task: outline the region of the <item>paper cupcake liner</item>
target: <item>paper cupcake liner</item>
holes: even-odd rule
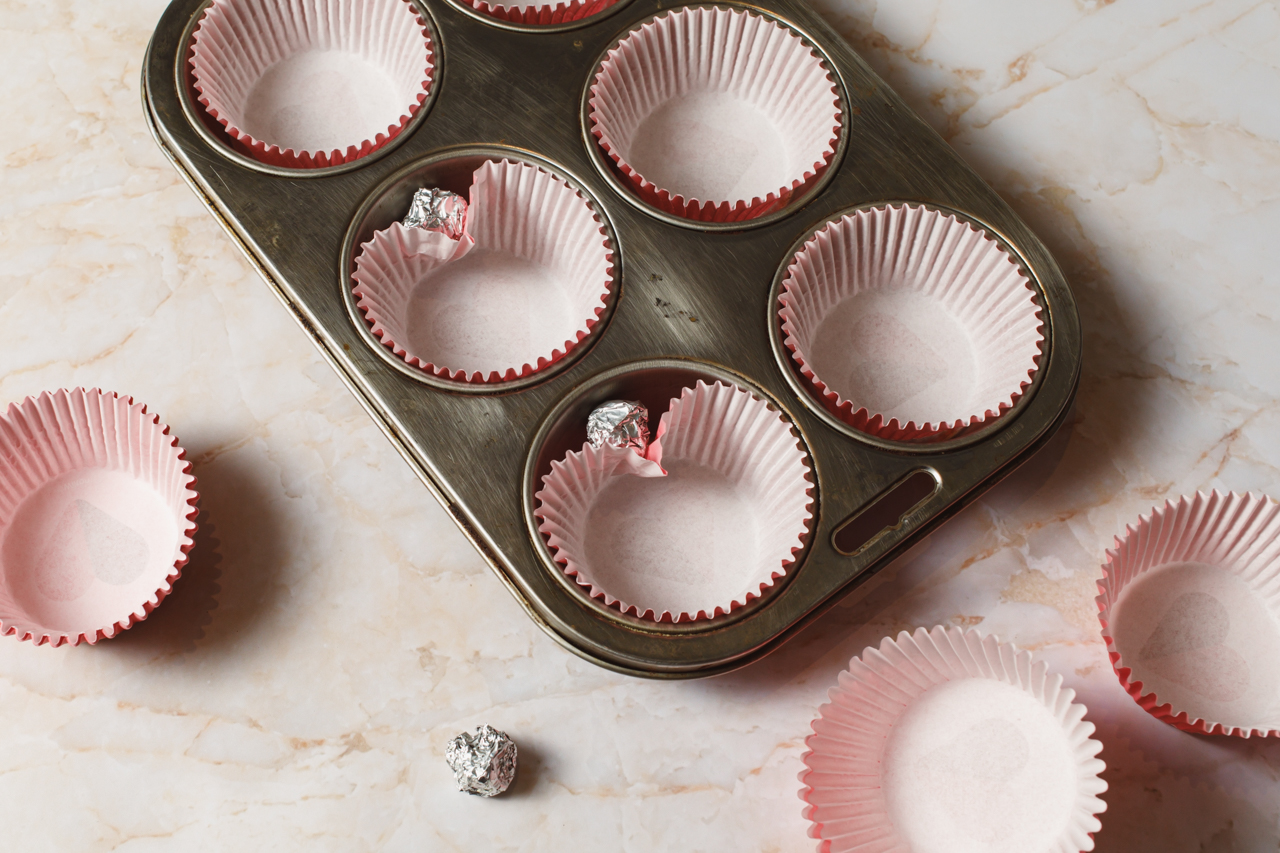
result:
[[[599,13],[613,6],[619,0],[574,0],[568,3],[491,4],[482,0],[472,0],[472,5],[476,10],[500,20],[518,24],[531,25],[551,25],[578,21]]]
[[[1029,653],[978,632],[937,627],[887,638],[852,661],[819,711],[803,760],[808,769],[800,775],[810,833],[827,853],[933,853],[937,851],[1038,851],[1066,853],[1093,850],[1092,834],[1102,827],[1095,815],[1107,808],[1099,796],[1108,786],[1098,775],[1105,769],[1084,705],[1073,703],[1075,693]]]
[[[0,634],[57,646],[112,638],[148,616],[172,590],[192,548],[198,497],[185,455],[165,425],[130,398],[79,388],[42,394],[11,406],[0,420]]]
[[[1214,492],[1170,500],[1128,527],[1107,555],[1097,599],[1104,640],[1120,683],[1141,707],[1168,724],[1190,732],[1238,736],[1280,736],[1280,505],[1264,495]]]
[[[655,439],[643,457],[629,449],[584,447],[553,463],[536,497],[536,515],[556,562],[592,597],[640,618],[677,623],[727,614],[755,598],[786,574],[803,545],[811,519],[809,464],[788,424],[764,403],[737,386],[699,383],[683,391],[661,418]]]
[[[999,244],[970,224],[924,207],[904,205],[862,210],[829,223],[799,250],[784,279],[779,314],[787,348],[826,406],[852,427],[882,439],[901,441],[940,441],[978,429],[1001,417],[1020,398],[1038,367],[1042,338],[1039,308],[1029,281]]]
[[[633,31],[607,55],[591,87],[591,131],[644,201],[668,213],[698,221],[725,222],[749,220],[779,209],[815,183],[834,157],[842,119],[834,80],[818,55],[792,31],[767,18],[749,12],[719,8],[687,8],[667,13]]]
[[[194,33],[190,62],[201,105],[223,126],[240,151],[259,161],[282,167],[307,169],[333,166],[369,155],[400,134],[424,103],[433,81],[434,50],[426,24],[406,0],[213,0]],[[306,109],[311,103],[325,110]]]
[[[613,286],[612,250],[606,232],[586,201],[564,181],[530,164],[490,160],[475,171],[463,240],[453,241],[441,234],[395,225],[375,233],[356,258],[354,295],[375,336],[407,363],[442,378],[478,383],[506,381],[530,375],[560,360],[589,335],[604,310]]]

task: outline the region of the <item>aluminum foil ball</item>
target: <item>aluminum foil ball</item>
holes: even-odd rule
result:
[[[491,797],[502,793],[510,786],[514,779],[517,767],[517,749],[515,743],[506,733],[499,731],[488,725],[482,725],[476,729],[474,734],[463,733],[451,741],[446,753],[446,758],[461,791],[485,797]]]
[[[409,210],[401,224],[407,228],[423,228],[429,230],[438,231],[455,240],[460,239],[464,234],[468,202],[457,194],[435,188],[423,188],[416,191]]]
[[[604,403],[594,409],[589,416],[587,428],[588,442],[596,449],[606,445],[621,449],[630,448],[643,455],[650,441],[647,408],[637,401],[613,400]]]

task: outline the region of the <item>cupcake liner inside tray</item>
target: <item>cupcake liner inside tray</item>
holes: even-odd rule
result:
[[[325,36],[364,65],[346,84],[382,77],[364,108],[386,103],[387,128],[349,144],[256,146],[227,119],[228,102],[271,83],[280,97],[302,95],[299,116],[336,130],[361,121],[325,90],[323,69],[272,84],[272,68],[238,58],[236,36],[264,24],[266,0],[175,0],[156,28],[143,73],[148,116],[158,142],[231,233],[393,442],[535,619],[566,647],[604,667],[655,678],[723,673],[765,654],[1034,452],[1062,422],[1074,394],[1081,356],[1077,312],[1061,272],[1032,233],[801,0],[668,7],[657,0],[514,6],[444,0],[364,0],[361,39]],[[662,454],[621,458],[586,447],[588,414],[607,400],[643,401]],[[401,221],[421,188],[445,189],[472,201],[462,239],[407,234]],[[569,534],[580,517],[619,531],[607,544]],[[200,36],[217,50],[194,50],[203,19],[216,13],[236,19]],[[580,484],[552,495],[547,478],[576,466]],[[229,77],[217,106],[207,72],[210,56]],[[859,339],[848,364],[832,358],[841,335]],[[697,43],[734,60],[703,62]]]

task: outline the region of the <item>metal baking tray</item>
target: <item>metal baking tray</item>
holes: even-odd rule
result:
[[[1074,397],[1081,360],[1079,319],[1072,295],[1056,263],[1034,234],[934,131],[910,110],[809,6],[799,0],[722,4],[769,15],[791,27],[821,53],[837,79],[844,119],[837,156],[818,185],[784,209],[748,223],[705,226],[655,212],[631,194],[586,130],[587,92],[604,53],[631,29],[672,7],[661,0],[623,0],[599,15],[571,24],[534,28],[499,22],[451,0],[413,0],[432,30],[437,74],[428,100],[403,133],[376,154],[336,167],[306,171],[271,168],[235,153],[196,101],[187,61],[193,29],[209,0],[175,0],[160,19],[144,61],[142,98],[157,143],[531,618],[566,648],[604,667],[642,677],[687,678],[726,672],[767,654],[1032,455],[1060,426]],[[620,396],[645,400],[657,417],[677,390],[697,378],[728,380],[750,389],[789,419],[814,465],[814,525],[795,567],[762,597],[724,617],[678,624],[641,621],[591,599],[555,565],[533,517],[533,492],[550,462],[585,441],[585,416],[596,403]],[[808,236],[845,211],[888,201],[912,201],[951,211],[986,228],[1024,269],[1038,292],[1045,337],[1039,371],[1016,407],[983,431],[932,446],[881,442],[846,427],[814,399],[781,345],[775,304],[785,268]],[[550,369],[510,383],[465,388],[406,366],[375,339],[353,303],[350,277],[358,244],[404,213],[418,185],[465,186],[480,158],[516,155],[559,175],[589,198],[610,234],[619,278],[611,309],[586,341]]]

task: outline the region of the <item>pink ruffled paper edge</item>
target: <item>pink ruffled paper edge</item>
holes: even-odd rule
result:
[[[620,0],[573,0],[567,3],[562,2],[554,4],[548,3],[522,8],[518,6],[507,6],[500,3],[491,4],[485,0],[472,0],[471,6],[478,11],[496,19],[516,24],[535,26],[544,26],[575,22],[600,13],[616,4]]]
[[[94,633],[82,632],[76,634],[43,632],[38,636],[28,628],[18,635],[18,627],[0,622],[0,636],[16,636],[21,641],[29,641],[38,646],[48,644],[54,648],[67,644],[75,646],[85,643],[92,645],[101,640],[113,638],[149,617],[170,593],[188,563],[198,526],[197,522],[199,495],[195,488],[197,480],[191,473],[191,463],[186,458],[186,450],[179,446],[168,425],[161,423],[158,414],[148,414],[146,404],[137,404],[132,396],[123,396],[113,392],[105,392],[96,387],[88,389],[77,387],[71,390],[63,389],[26,398],[20,403],[12,403],[0,420],[11,425],[15,416],[25,407],[39,405],[42,400],[52,400],[59,397],[71,398],[77,395],[123,400],[127,407],[140,406],[138,415],[146,425],[159,428],[161,436],[169,438],[167,446],[177,449],[176,461],[181,462],[180,475],[184,478],[185,505],[187,509],[182,517],[186,525],[179,531],[180,541],[172,569],[153,594],[154,598],[141,602],[141,612],[133,611],[124,619],[98,629]]]
[[[426,65],[422,87],[415,100],[400,117],[396,123],[388,126],[386,133],[379,133],[372,139],[348,146],[346,150],[334,149],[330,151],[297,151],[291,148],[284,149],[257,139],[230,123],[229,118],[221,115],[205,95],[196,59],[195,46],[210,12],[214,8],[212,4],[206,9],[193,33],[188,49],[188,66],[193,78],[193,85],[199,96],[196,101],[221,125],[234,150],[262,163],[285,168],[304,169],[320,169],[344,164],[367,156],[377,151],[399,136],[413,119],[427,99],[434,79],[434,47],[428,26],[412,4],[402,0],[413,10],[424,40]]]
[[[587,318],[572,339],[566,339],[562,346],[554,349],[549,355],[539,356],[534,364],[524,363],[519,368],[512,366],[500,373],[495,370],[485,374],[475,371],[469,374],[463,369],[453,369],[410,354],[387,330],[376,316],[370,317],[370,305],[365,297],[357,293],[357,306],[375,337],[395,355],[409,365],[442,379],[479,385],[513,381],[536,374],[562,360],[585,339],[589,337],[607,308],[616,285],[617,271],[615,260],[616,256],[607,231],[599,216],[582,194],[569,186],[591,213],[605,250],[605,284],[599,295],[599,304],[593,307],[593,316]],[[405,240],[415,237],[417,229],[404,229],[400,223],[393,223],[385,231],[397,238],[397,243],[404,247]],[[469,231],[471,219],[468,215],[463,241],[470,240]],[[505,159],[500,162],[518,165],[534,165]],[[533,166],[557,181],[562,179],[536,166]],[[361,286],[357,278],[356,290]],[[438,235],[443,241],[449,238]]]
[[[843,127],[843,114],[839,106],[839,92],[834,76],[820,55],[810,47],[811,53],[825,71],[835,103],[833,131],[820,160],[815,162],[790,184],[767,194],[764,199],[712,201],[685,198],[653,184],[631,166],[613,146],[611,141],[599,125],[596,98],[600,75],[592,82],[589,117],[591,132],[604,152],[633,186],[642,200],[664,212],[694,221],[717,223],[743,222],[758,218],[783,208],[794,198],[808,192],[821,178],[833,161]],[[667,12],[633,30],[625,38],[631,38],[646,28],[653,26],[672,13]],[[799,38],[799,34],[780,21],[766,18]],[[745,14],[756,14],[746,9]],[[611,58],[616,48],[608,53]]]
[[[864,850],[864,840],[878,846],[869,849],[900,852],[906,847],[889,845],[888,818],[876,825],[877,812],[854,816],[838,813],[841,806],[868,807],[869,801],[852,796],[844,803],[824,802],[824,795],[850,787],[830,784],[835,774],[829,764],[876,764],[867,756],[868,744],[890,711],[898,717],[927,689],[949,680],[947,671],[959,678],[987,678],[1017,687],[1039,702],[1061,723],[1066,738],[1078,746],[1073,750],[1080,786],[1073,815],[1076,845],[1066,849],[1092,850],[1094,837],[1101,827],[1099,816],[1108,806],[1100,797],[1109,787],[1101,775],[1107,766],[1098,756],[1103,748],[1084,704],[1076,701],[1076,691],[1063,685],[1063,679],[1028,651],[977,630],[938,626],[884,637],[878,646],[868,646],[843,669],[813,721],[801,759],[806,768],[798,774],[803,817],[810,822],[808,836],[818,840],[820,852]],[[878,785],[861,785],[859,791],[863,796],[881,791]],[[833,717],[860,715],[857,726]],[[879,778],[879,766],[855,779]],[[837,846],[836,842],[858,833],[865,836]],[[839,835],[828,831],[836,823],[841,824]]]
[[[1033,381],[1044,356],[1043,344],[1033,359],[1033,365],[1015,390],[995,408],[950,421],[920,424],[911,419],[904,424],[896,416],[886,420],[884,414],[870,411],[865,405],[854,410],[852,402],[846,399],[817,376],[800,351],[792,321],[788,314],[790,291],[786,285],[797,259],[820,235],[841,220],[835,219],[827,223],[815,233],[792,259],[779,299],[780,309],[778,313],[784,338],[783,342],[800,372],[814,387],[825,408],[836,417],[853,428],[883,440],[907,443],[935,443],[955,439],[976,432],[997,421],[1016,405]],[[1039,321],[1037,328],[1043,342],[1043,308],[1033,299],[1035,318]],[[970,223],[966,223],[975,233],[985,233]],[[892,208],[894,204],[885,206],[876,210]]]
[[[1227,736],[1247,739],[1254,736],[1262,738],[1280,737],[1280,728],[1264,729],[1235,727],[1193,716],[1185,710],[1175,711],[1171,703],[1162,703],[1155,692],[1146,692],[1142,681],[1134,677],[1133,668],[1123,664],[1121,654],[1116,648],[1111,628],[1112,610],[1123,587],[1112,592],[1115,564],[1129,540],[1144,533],[1185,508],[1189,509],[1196,504],[1223,502],[1238,500],[1254,504],[1254,513],[1270,505],[1275,512],[1274,505],[1267,497],[1230,492],[1223,493],[1215,489],[1208,494],[1197,491],[1194,496],[1181,496],[1177,502],[1166,500],[1164,505],[1154,507],[1147,515],[1140,515],[1136,525],[1126,524],[1124,534],[1115,537],[1115,547],[1106,551],[1107,561],[1102,566],[1102,577],[1096,582],[1099,593],[1095,600],[1098,607],[1101,632],[1114,671],[1122,687],[1140,707],[1156,719],[1181,730],[1197,734]]]
[[[665,609],[660,613],[652,607],[632,604],[616,597],[587,577],[583,569],[562,551],[562,541],[550,529],[549,523],[535,511],[540,521],[539,530],[560,569],[590,596],[618,612],[651,622],[676,624],[708,620],[730,614],[762,596],[795,567],[796,555],[804,551],[813,532],[813,508],[814,474],[808,454],[802,451],[801,462],[807,500],[803,520],[804,530],[799,536],[798,544],[792,547],[789,558],[782,560],[769,577],[727,603],[720,603],[710,609],[702,608],[695,613],[682,611],[674,614]],[[667,475],[661,464],[663,450],[661,441],[668,429],[671,409],[681,398],[672,398],[669,408],[662,414],[655,437],[643,455],[632,450],[608,447],[596,448],[586,444],[577,456],[592,466],[594,459],[613,457],[603,464],[612,472],[629,467],[633,475],[649,477]],[[754,401],[764,403],[745,389],[718,381],[709,385],[699,380],[696,387],[713,388],[729,388],[746,391]]]
[[[804,377],[813,384],[826,408],[835,416],[855,429],[884,440],[908,443],[941,442],[962,437],[979,430],[998,420],[1016,404],[1032,381],[1029,377],[1011,395],[1009,400],[1000,403],[997,409],[988,409],[985,413],[972,415],[967,422],[962,418],[955,421],[921,425],[909,420],[905,425],[895,417],[886,421],[883,414],[871,412],[864,406],[854,410],[851,401],[846,400],[817,377],[798,352],[794,341],[788,334],[784,343]],[[1036,356],[1037,366],[1041,356]]]

